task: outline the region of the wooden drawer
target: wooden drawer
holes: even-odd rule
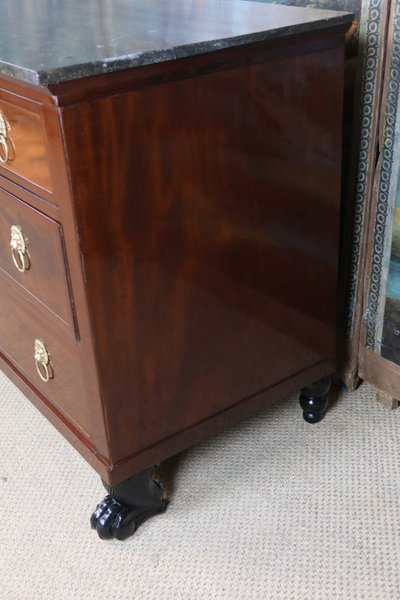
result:
[[[0,133],[6,129],[6,141],[0,144],[0,167],[10,174],[16,174],[24,179],[29,181],[48,191],[51,191],[51,184],[44,127],[40,113],[34,112],[22,107],[8,102],[0,98]]]
[[[27,302],[3,284],[0,288],[0,351],[50,404],[63,413],[89,437],[91,419],[88,413],[88,404],[85,400],[85,394],[82,382],[82,375],[81,358],[79,346],[75,341],[67,337],[38,313],[33,305]],[[49,355],[49,363],[47,367],[50,377],[49,381],[44,382],[38,372],[35,359],[35,340],[43,341]],[[46,366],[39,365],[42,375],[46,374]]]
[[[27,294],[40,302],[49,309],[65,323],[73,327],[74,324],[66,258],[64,250],[61,225],[55,221],[8,193],[0,189],[0,269],[12,278],[14,287],[17,283]],[[14,248],[10,247],[13,242]]]

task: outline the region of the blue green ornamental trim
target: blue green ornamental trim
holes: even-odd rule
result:
[[[346,333],[350,336],[352,331],[353,321],[357,292],[363,224],[365,206],[367,182],[368,160],[371,151],[375,151],[370,144],[373,116],[373,108],[379,57],[379,41],[382,4],[380,0],[371,0],[366,18],[363,58],[361,66],[362,79],[360,88],[360,99],[361,113],[359,121],[360,132],[354,216],[351,251],[351,260],[349,270],[349,278],[346,302]]]
[[[376,218],[374,232],[371,277],[367,303],[366,320],[366,347],[375,351],[376,333],[376,320],[381,282],[381,277],[387,214],[389,206],[389,190],[392,173],[395,138],[395,129],[398,107],[400,84],[400,2],[396,0],[393,28],[393,41],[388,90],[385,110],[383,156],[378,191]]]

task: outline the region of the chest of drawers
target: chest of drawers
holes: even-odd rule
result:
[[[103,537],[125,537],[146,517],[165,507],[161,492],[149,474],[150,467],[289,393],[319,381],[302,399],[309,420],[317,419],[317,397],[326,395],[326,376],[335,370],[335,317],[341,146],[341,125],[344,34],[351,20],[351,15],[240,2],[208,3],[202,9],[182,0],[166,8],[162,3],[145,2],[141,11],[122,0],[115,4],[115,21],[104,20],[106,42],[93,39],[94,56],[72,59],[53,31],[35,68],[17,53],[0,57],[0,356],[3,369],[101,475],[110,493],[97,509],[91,522]],[[128,17],[132,23],[131,53],[113,57],[109,45]],[[169,39],[169,46],[151,38],[150,22]],[[57,65],[52,65],[51,43],[62,49]],[[93,38],[101,34],[92,25]]]

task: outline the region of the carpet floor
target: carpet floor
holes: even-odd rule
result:
[[[363,384],[356,393],[341,393],[322,422],[314,426],[303,422],[295,395],[209,441],[195,447],[168,462],[164,474],[173,493],[167,512],[148,521],[127,542],[101,541],[88,525],[90,513],[105,493],[97,475],[7,379],[0,374],[0,504],[3,524],[0,530],[0,600],[259,600],[387,600],[400,598],[400,542],[399,529],[400,466],[399,453],[400,411],[388,412],[375,402],[372,388]]]

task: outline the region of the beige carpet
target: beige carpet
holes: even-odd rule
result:
[[[2,523],[0,537],[0,600],[131,600],[191,600],[218,599],[263,600],[400,599],[400,515],[398,509],[400,493],[400,411],[387,412],[374,402],[372,389],[365,385],[356,393],[341,395],[321,424],[310,426],[302,421],[296,397],[289,398],[216,438],[185,453],[170,465],[173,499],[166,513],[147,522],[127,542],[102,542],[88,526],[89,514],[104,493],[97,475],[10,383],[0,374],[0,491]]]

